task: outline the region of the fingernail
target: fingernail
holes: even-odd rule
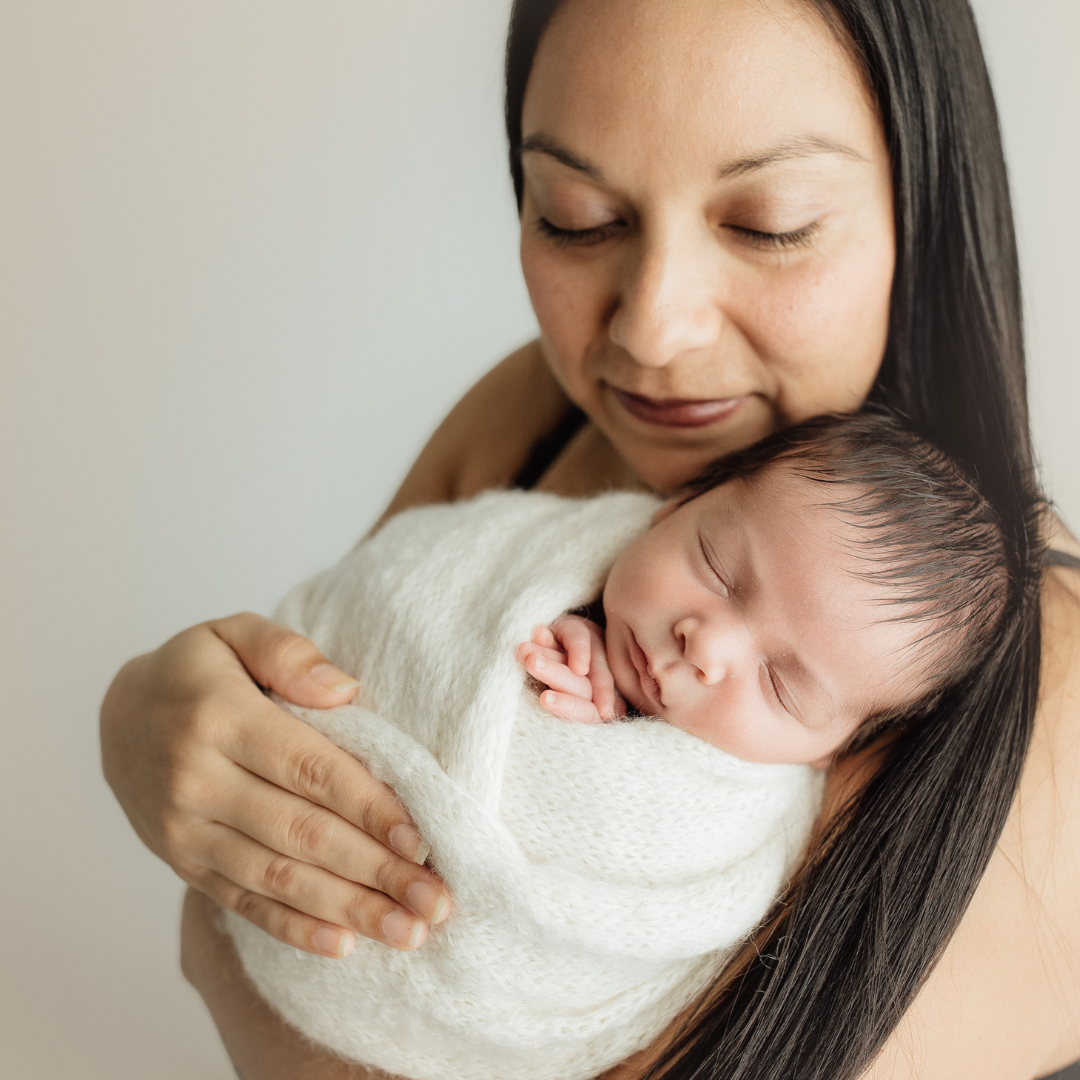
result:
[[[432,923],[439,923],[447,917],[450,905],[446,897],[437,889],[428,882],[417,881],[413,883],[407,890],[406,897],[412,909]]]
[[[546,665],[546,661],[544,657],[538,654],[534,656],[534,662],[535,666],[539,669],[543,669]]]
[[[334,666],[328,663],[322,663],[315,666],[310,670],[309,675],[318,685],[334,693],[341,693],[355,688],[360,685],[359,681],[347,675]]]
[[[420,865],[424,863],[430,853],[430,846],[424,841],[415,827],[404,824],[399,824],[392,829],[388,835],[389,842],[394,849],[407,858]]]
[[[387,914],[382,921],[382,932],[387,939],[410,948],[416,948],[425,939],[427,932],[427,927],[425,923],[416,919],[403,910],[395,909]]]
[[[550,704],[554,704],[556,701],[556,697],[555,693],[551,691],[548,691],[543,694],[543,699],[546,703]]]
[[[313,934],[312,942],[315,948],[327,956],[339,959],[343,959],[352,953],[355,945],[355,940],[352,934],[344,932],[328,927],[322,927]]]

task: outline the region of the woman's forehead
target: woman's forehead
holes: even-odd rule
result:
[[[879,136],[874,108],[853,58],[809,2],[790,0],[564,0],[541,41],[529,80],[523,115],[523,136],[546,135],[578,144],[567,149],[585,152],[598,145],[624,146],[633,154],[636,143],[657,140],[675,156],[706,155],[717,171],[755,154],[780,150],[800,139],[805,146],[833,135],[865,142]]]

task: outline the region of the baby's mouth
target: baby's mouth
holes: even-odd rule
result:
[[[630,631],[631,659],[638,673],[641,686],[646,698],[662,707],[664,703],[662,699],[660,685],[652,673],[648,658],[640,646],[632,631]]]

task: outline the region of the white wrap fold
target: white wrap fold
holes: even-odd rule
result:
[[[432,848],[432,864],[453,890],[454,912],[416,953],[401,953],[362,938],[347,961],[325,960],[284,946],[235,916],[228,923],[246,969],[263,996],[295,1027],[343,1056],[415,1080],[587,1080],[649,1042],[712,977],[730,950],[761,919],[804,848],[821,798],[818,777],[809,767],[743,763],[659,720],[586,725],[559,722],[543,713],[513,653],[537,625],[595,599],[617,554],[646,528],[658,502],[650,496],[624,493],[579,501],[532,493],[502,492],[400,514],[333,568],[291,592],[276,617],[314,640],[331,660],[363,682],[365,707],[293,711],[359,758],[399,793]]]

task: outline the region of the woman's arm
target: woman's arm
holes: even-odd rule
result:
[[[226,1049],[242,1080],[375,1080],[374,1074],[361,1066],[348,1064],[310,1041],[288,1025],[262,1000],[245,974],[231,939],[219,928],[220,909],[204,895],[189,889],[184,901],[181,930],[181,967],[186,978],[201,994],[221,1034]]]

